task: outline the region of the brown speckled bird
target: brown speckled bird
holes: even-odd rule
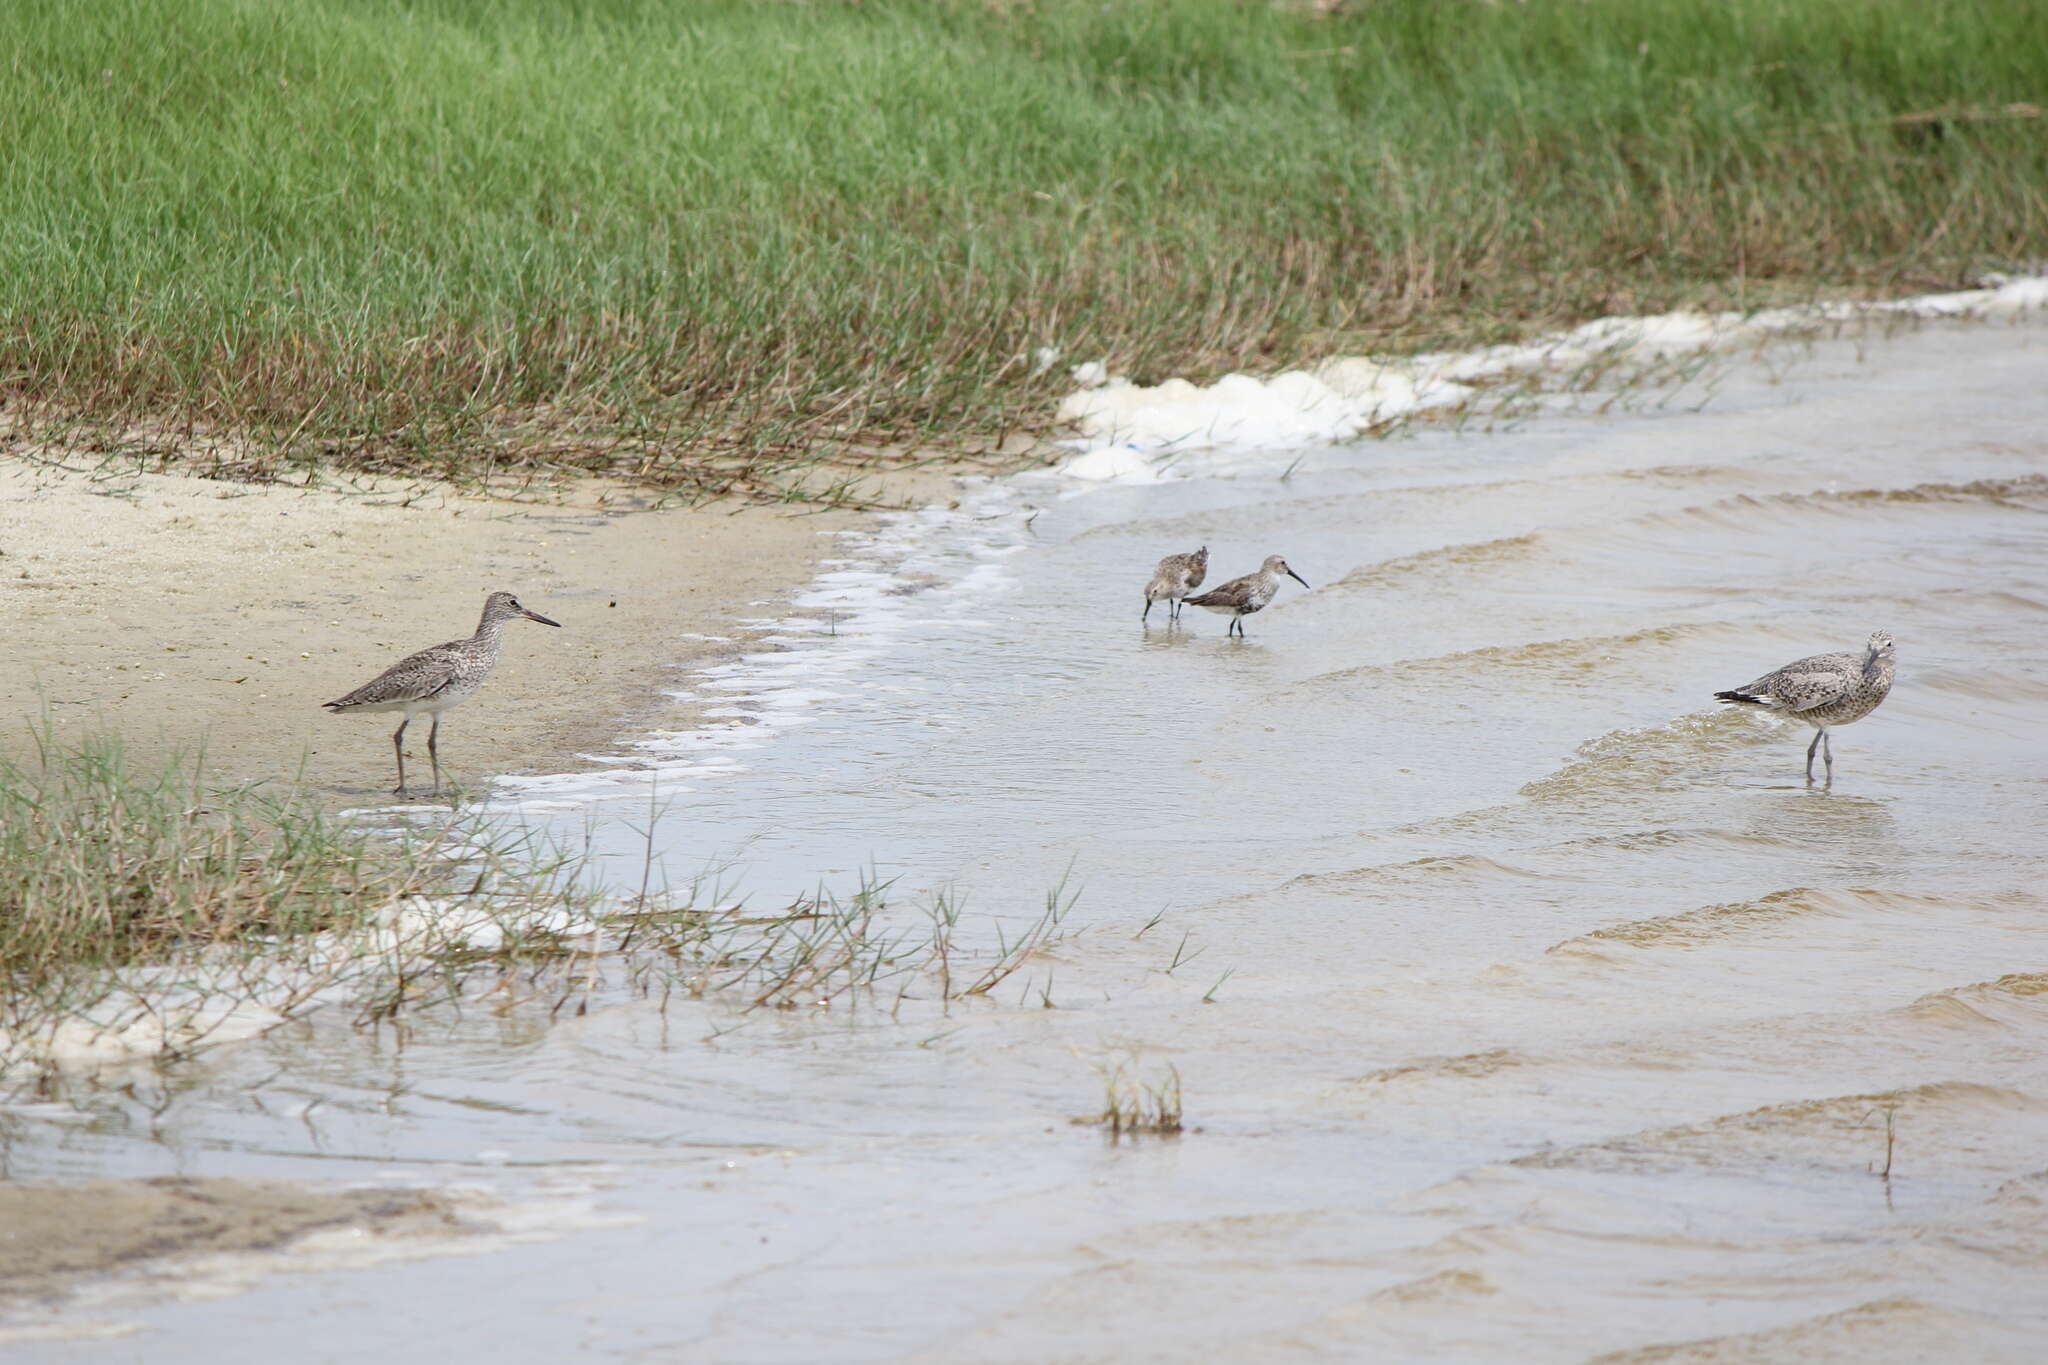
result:
[[[1182,600],[1202,583],[1206,574],[1208,551],[1205,545],[1195,552],[1169,555],[1158,561],[1154,575],[1144,590],[1145,606],[1140,622],[1148,619],[1150,609],[1157,601],[1164,600],[1169,603],[1169,622],[1179,619]]]
[[[428,648],[410,655],[359,688],[323,706],[335,713],[404,711],[405,718],[393,736],[398,768],[397,796],[407,796],[401,739],[412,718],[423,711],[434,716],[427,745],[434,776],[433,794],[440,792],[437,744],[440,713],[473,697],[496,665],[502,649],[502,631],[506,622],[522,617],[552,627],[560,623],[525,609],[511,592],[498,591],[488,595],[478,628],[473,636]]]
[[[1832,781],[1832,759],[1828,728],[1851,723],[1872,712],[1887,696],[1894,679],[1894,640],[1887,631],[1873,631],[1861,656],[1847,652],[1810,656],[1786,665],[1742,687],[1715,693],[1717,700],[1763,707],[1812,724],[1817,732],[1806,753],[1806,778],[1810,784],[1815,749],[1822,751],[1828,783]]]
[[[1185,598],[1185,604],[1232,616],[1227,632],[1243,636],[1242,618],[1265,608],[1277,594],[1280,576],[1292,577],[1306,589],[1309,585],[1292,570],[1280,555],[1267,557],[1259,571],[1233,579],[1200,596]]]

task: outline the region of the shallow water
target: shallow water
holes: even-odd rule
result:
[[[965,895],[975,932],[1026,926],[1056,883],[1080,891],[1063,937],[985,1001],[775,1012],[614,992],[552,1027],[539,1006],[428,1021],[402,1041],[316,1021],[197,1062],[170,1092],[0,1122],[7,1174],[34,1177],[178,1172],[585,1188],[641,1221],[469,1259],[267,1283],[246,1296],[150,1309],[131,1340],[17,1347],[15,1358],[193,1360],[263,1353],[626,1360],[1579,1359],[1693,1342],[1656,1360],[2036,1358],[2048,1304],[2048,580],[2048,327],[1998,324],[1778,350],[1643,409],[1261,457],[1187,456],[1180,482],[1086,490],[1041,477],[970,490],[960,512],[905,519],[694,687],[715,713],[710,731],[653,737],[625,763],[504,788],[504,810],[593,848],[628,886],[641,876],[651,798],[659,877],[678,884],[720,865],[724,887],[764,905],[874,871],[906,925],[939,888]],[[1879,625],[1899,639],[1899,685],[1875,716],[1836,733],[1833,788],[1800,780],[1807,730],[1717,708],[1709,696],[1803,653],[1854,648]],[[1138,589],[1158,554],[1210,544],[1213,583],[1281,552],[1306,579],[1229,642],[1217,616],[1140,628]],[[1148,1079],[1177,1067],[1193,1132],[1118,1144],[1067,1120],[1101,1104],[1099,1068],[1131,1055]]]

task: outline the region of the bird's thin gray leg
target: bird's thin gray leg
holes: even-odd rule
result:
[[[433,715],[427,747],[429,751],[433,774],[433,794],[438,795],[441,787],[438,765],[437,743],[439,719],[439,712]]]
[[[403,797],[408,794],[404,774],[402,739],[411,717],[408,713],[395,732],[393,738],[398,770],[398,785],[393,794]]]
[[[1816,752],[1819,748],[1825,733],[1825,727],[1817,727],[1817,732],[1806,754],[1806,779],[1809,783],[1813,780],[1812,775],[1812,765]]]
[[[1828,737],[1828,732],[1826,728],[1821,728],[1820,735],[1827,783],[1831,785],[1832,779],[1832,763],[1831,742]]]

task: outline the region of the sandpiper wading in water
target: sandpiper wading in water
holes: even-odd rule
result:
[[[1812,766],[1816,747],[1822,753],[1828,783],[1832,782],[1832,758],[1827,729],[1851,723],[1872,712],[1886,697],[1894,679],[1894,642],[1888,631],[1873,631],[1861,656],[1845,652],[1811,656],[1786,665],[1746,685],[1714,694],[1722,702],[1761,706],[1815,725],[1817,732],[1806,753],[1806,780],[1813,781]]]
[[[1205,545],[1195,552],[1169,555],[1158,561],[1154,575],[1144,590],[1145,606],[1140,622],[1146,621],[1152,607],[1157,601],[1164,600],[1168,603],[1169,622],[1179,620],[1182,600],[1202,583],[1206,574],[1208,551]]]
[[[392,737],[398,765],[397,796],[407,796],[401,739],[412,718],[423,711],[434,716],[427,745],[434,776],[433,795],[440,792],[437,744],[440,713],[471,698],[478,691],[501,657],[503,625],[512,619],[523,618],[554,627],[560,623],[523,608],[512,593],[500,591],[488,595],[478,628],[473,636],[424,649],[405,658],[363,686],[324,706],[334,713],[403,711],[405,717]]]
[[[1306,589],[1309,585],[1289,568],[1282,556],[1274,555],[1267,558],[1258,572],[1233,579],[1200,596],[1186,598],[1184,603],[1233,617],[1226,632],[1243,636],[1242,618],[1266,608],[1278,591],[1280,575],[1292,577]]]

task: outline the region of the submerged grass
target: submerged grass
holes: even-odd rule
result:
[[[602,471],[705,496],[797,487],[822,447],[1008,432],[1041,419],[1070,362],[1104,356],[1140,379],[1272,366],[1328,352],[1499,340],[1607,311],[1777,302],[1822,288],[1948,285],[2048,245],[2048,48],[2029,0],[1730,0],[1707,7],[1606,0],[1502,6],[1398,0],[1335,9],[1264,3],[926,0],[762,4],[754,0],[319,0],[272,6],[237,0],[19,0],[0,82],[0,388],[17,414],[93,422],[104,438],[262,478],[303,460],[442,477]]]
[[[0,1083],[42,1078],[61,1068],[173,1060],[210,1041],[249,1035],[304,1010],[346,997],[366,1022],[429,1002],[477,968],[552,956],[597,897],[579,885],[570,864],[465,824],[418,831],[399,841],[335,819],[311,801],[207,783],[200,761],[177,758],[158,771],[129,766],[117,740],[93,737],[60,746],[44,731],[33,762],[0,758]],[[464,954],[469,938],[440,928],[453,905],[470,931],[488,918],[497,956]]]
[[[0,1087],[47,1086],[60,1074],[172,1062],[207,1044],[248,1036],[318,1007],[343,1007],[360,1026],[402,1021],[440,1005],[580,1012],[600,988],[719,1002],[737,1011],[865,1005],[898,1016],[912,1000],[941,1010],[983,996],[1059,937],[1073,898],[1058,889],[1018,932],[994,925],[964,942],[959,901],[942,899],[923,916],[889,913],[888,884],[867,879],[848,897],[820,893],[766,914],[726,903],[714,885],[620,896],[595,885],[583,860],[461,816],[396,837],[335,820],[313,805],[248,789],[210,789],[197,762],[175,762],[160,772],[135,772],[110,739],[57,746],[45,734],[36,762],[0,761]]]

